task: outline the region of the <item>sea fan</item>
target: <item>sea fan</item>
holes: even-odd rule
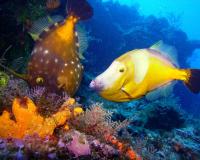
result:
[[[72,120],[71,125],[78,129],[79,130],[89,135],[92,135],[101,139],[105,139],[104,138],[106,134],[111,135],[117,135],[118,131],[125,127],[129,124],[127,120],[126,120],[122,122],[115,122],[111,120],[112,113],[103,109],[101,106],[101,104],[94,104],[81,115]]]

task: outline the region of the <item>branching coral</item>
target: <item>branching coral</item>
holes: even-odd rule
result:
[[[74,115],[74,112],[77,116],[77,111],[78,109],[79,113],[82,111],[79,107],[75,108],[72,112],[70,111],[69,106],[65,105],[56,113],[49,117],[45,118],[38,114],[37,109],[35,105],[32,100],[26,97],[22,99],[17,98],[13,101],[12,110],[15,120],[15,121],[10,118],[10,113],[6,111],[4,111],[2,115],[0,117],[0,137],[5,137],[22,138],[27,135],[30,135],[37,134],[42,137],[53,134],[55,128],[59,126],[64,125],[66,121]],[[70,98],[68,103],[65,104],[71,104],[71,100]],[[66,125],[65,128],[69,128]]]
[[[72,125],[79,130],[82,131],[87,134],[97,136],[95,137],[103,138],[105,134],[113,135],[117,135],[117,132],[128,125],[128,121],[126,120],[122,122],[113,122],[111,119],[112,113],[103,109],[100,104],[95,104],[92,106],[84,112],[84,113],[77,117],[72,121]]]
[[[127,158],[129,158],[131,160],[142,160],[142,158],[138,155],[137,154],[133,149],[125,144],[124,144],[118,140],[117,141],[116,137],[110,135],[106,135],[108,136],[105,136],[105,139],[110,143],[113,145],[115,145],[121,154],[125,154]]]
[[[103,109],[100,104],[96,104],[88,109],[87,109],[85,113],[75,118],[72,124],[74,126],[79,130],[87,134],[92,135],[99,138],[107,143],[109,143],[113,145],[119,150],[120,154],[124,155],[130,159],[133,160],[139,160],[140,158],[132,149],[130,146],[121,142],[116,138],[117,136],[118,131],[120,131],[120,130],[128,125],[128,121],[118,122],[113,122],[111,119],[112,113]]]

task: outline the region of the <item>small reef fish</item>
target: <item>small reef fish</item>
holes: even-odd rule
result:
[[[145,95],[149,92],[162,87],[171,82],[175,80],[179,80],[184,82],[187,87],[194,93],[200,93],[200,69],[179,69],[166,55],[171,52],[173,53],[175,50],[174,48],[167,45],[160,41],[151,47],[146,49],[137,49],[124,54],[118,58],[111,64],[107,70],[95,78],[90,84],[90,88],[97,90],[102,97],[108,100],[118,102],[123,102],[132,100],[140,98]]]
[[[56,92],[65,91],[71,96],[73,96],[77,90],[80,84],[82,77],[83,67],[80,61],[78,50],[80,45],[78,42],[78,36],[75,30],[75,26],[79,20],[85,20],[89,18],[93,15],[93,10],[89,4],[86,0],[67,0],[67,5],[68,17],[63,21],[59,23],[57,22],[49,27],[45,28],[43,32],[39,36],[33,49],[32,54],[30,60],[28,64],[28,71],[27,75],[20,75],[8,69],[13,74],[27,81],[32,87],[40,85],[46,87],[50,91]]]

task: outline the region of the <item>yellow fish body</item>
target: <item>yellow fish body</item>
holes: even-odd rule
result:
[[[114,61],[106,71],[101,74],[94,80],[90,83],[90,87],[99,91],[99,94],[104,98],[112,101],[121,102],[129,101],[135,99],[137,99],[145,95],[149,92],[161,87],[175,80],[180,80],[184,82],[193,92],[198,93],[200,90],[200,83],[200,70],[195,69],[191,70],[187,69],[180,69],[175,66],[167,57],[162,54],[162,51],[158,49],[164,48],[165,50],[169,50],[169,47],[163,44],[164,43],[160,43],[148,49],[139,49],[131,51],[121,56]]]

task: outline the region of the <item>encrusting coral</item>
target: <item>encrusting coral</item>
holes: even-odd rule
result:
[[[115,145],[117,149],[118,149],[121,154],[124,154],[125,152],[126,157],[131,160],[142,160],[142,158],[130,147],[125,144],[124,144],[117,139],[116,137],[109,135],[105,135],[105,140],[113,145]]]
[[[32,100],[27,97],[25,97],[21,99],[19,98],[15,98],[13,102],[12,109],[15,121],[10,118],[11,114],[9,112],[5,111],[3,113],[0,117],[0,137],[5,138],[11,137],[14,138],[22,138],[28,135],[38,134],[40,137],[44,137],[48,135],[52,135],[54,131],[54,129],[65,124],[65,128],[65,130],[69,128],[67,124],[64,123],[69,119],[74,116],[80,114],[83,110],[79,107],[75,107],[71,112],[70,105],[74,105],[75,101],[75,100],[69,98],[69,100],[62,106],[58,112],[49,117],[45,118],[40,115],[37,111],[37,107],[35,105]]]
[[[141,160],[141,158],[128,144],[124,143],[117,139],[117,132],[118,132],[129,124],[130,123],[126,120],[122,122],[113,122],[111,118],[112,114],[111,112],[104,110],[101,106],[101,104],[95,104],[92,106],[79,116],[74,118],[74,120],[70,122],[74,127],[83,132],[93,136],[97,137],[103,141],[110,144],[116,148],[119,152],[121,156],[122,155],[126,157],[131,160]]]
[[[37,107],[31,99],[27,97],[22,98],[15,98],[12,105],[12,114],[5,110],[0,117],[0,140],[5,141],[5,145],[9,153],[8,157],[16,157],[15,154],[13,156],[10,153],[16,153],[17,157],[24,157],[28,158],[33,157],[38,157],[36,153],[40,154],[39,158],[50,158],[55,159],[59,157],[72,158],[70,157],[83,158],[101,157],[103,156],[108,159],[114,157],[125,157],[131,160],[141,160],[140,156],[132,149],[130,145],[119,140],[118,141],[117,132],[129,123],[127,121],[121,122],[113,122],[111,119],[111,113],[101,108],[98,104],[94,104],[94,106],[84,112],[80,105],[76,103],[75,99],[69,98],[62,104],[57,112],[48,117],[42,116]],[[3,153],[1,150],[1,143],[0,146],[0,158]],[[9,139],[13,141],[11,144]],[[57,128],[56,132],[53,131]],[[9,143],[11,147],[9,149]],[[13,151],[12,148],[16,148]]]

